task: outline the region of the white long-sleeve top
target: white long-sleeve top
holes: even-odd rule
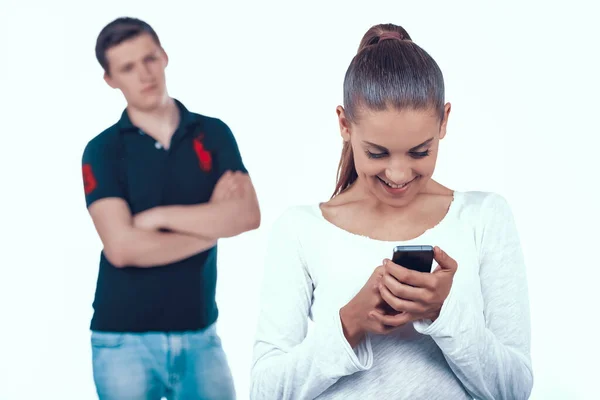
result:
[[[530,323],[526,272],[518,234],[511,210],[504,198],[494,193],[476,192],[455,192],[454,199],[444,219],[436,226],[415,239],[401,242],[381,241],[350,233],[325,220],[318,204],[289,208],[276,222],[271,233],[266,262],[251,378],[251,399],[414,399],[528,399],[533,380],[530,356]],[[344,336],[338,311],[355,296],[384,258],[391,258],[394,246],[402,244],[439,246],[459,263],[451,291],[442,308],[439,318],[434,322],[423,320],[408,324],[389,335],[369,335],[353,350]]]

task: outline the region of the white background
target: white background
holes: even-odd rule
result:
[[[191,110],[223,119],[233,130],[258,191],[264,217],[260,230],[220,242],[218,298],[221,314],[219,329],[230,361],[240,399],[247,399],[250,363],[266,235],[275,219],[287,206],[326,200],[331,195],[341,145],[334,108],[342,101],[342,78],[364,32],[375,23],[390,22],[403,25],[417,42],[437,60],[446,76],[448,101],[453,104],[448,136],[444,139],[436,176],[444,184],[459,190],[488,190],[502,193],[513,206],[527,259],[531,298],[535,384],[532,399],[597,399],[597,343],[598,221],[599,77],[597,7],[594,2],[506,1],[492,5],[487,2],[383,2],[315,1],[311,2],[175,1],[152,6],[149,1],[115,1],[89,2],[0,0],[0,100],[2,205],[0,267],[0,399],[94,399],[88,328],[101,246],[85,208],[80,169],[81,153],[87,141],[117,120],[124,106],[121,94],[107,87],[93,53],[96,37],[103,25],[124,14],[145,19],[156,29],[170,58],[168,77],[170,94],[184,102]]]

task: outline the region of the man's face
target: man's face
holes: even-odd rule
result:
[[[123,93],[128,105],[141,110],[150,110],[160,105],[167,96],[165,70],[168,63],[168,57],[164,51],[149,34],[142,34],[110,48],[105,52],[108,63],[108,71],[104,77],[106,82],[112,87],[118,89]]]

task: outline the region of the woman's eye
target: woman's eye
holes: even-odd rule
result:
[[[430,152],[429,150],[425,150],[427,151],[419,152],[411,152],[410,155],[414,158],[423,158],[429,156]]]
[[[369,151],[366,151],[367,156],[370,158],[375,159],[383,157],[387,155],[387,153],[373,153]]]

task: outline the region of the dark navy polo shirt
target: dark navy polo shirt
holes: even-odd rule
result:
[[[180,123],[172,138],[170,148],[166,150],[155,140],[132,124],[125,109],[118,122],[91,140],[85,148],[82,160],[86,206],[101,198],[116,197],[125,199],[134,215],[148,209],[165,205],[188,205],[208,202],[219,177],[228,170],[247,172],[242,160],[235,138],[228,126],[220,120],[190,112],[176,99],[180,114]],[[121,332],[171,332],[203,329],[217,320],[218,312],[215,297],[217,274],[217,246],[171,265],[149,268],[115,268],[101,252],[91,330]]]

